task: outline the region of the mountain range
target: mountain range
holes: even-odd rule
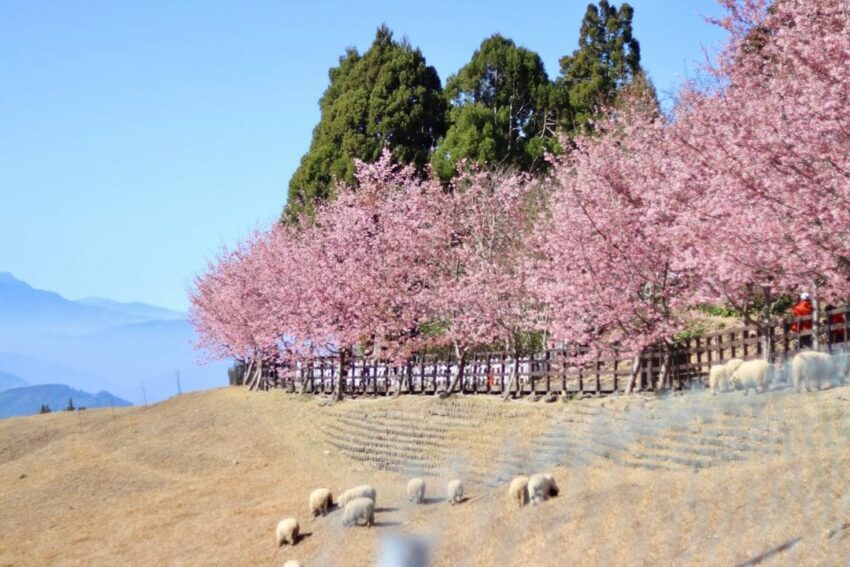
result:
[[[8,273],[0,273],[0,391],[7,382],[10,388],[22,385],[5,376],[10,375],[26,385],[63,384],[79,390],[96,392],[108,390],[108,394],[137,404],[157,402],[181,391],[200,390],[227,384],[227,363],[199,364],[199,353],[193,349],[194,331],[184,313],[136,302],[128,303],[93,297],[72,301],[50,291],[36,289]]]

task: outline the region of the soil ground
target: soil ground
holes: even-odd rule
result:
[[[58,413],[0,421],[0,565],[280,565],[294,557],[304,565],[374,565],[384,536],[400,533],[426,536],[433,565],[735,565],[768,552],[761,565],[850,565],[850,442],[850,388],[839,387],[798,395],[786,390],[748,396],[735,392],[714,397],[702,391],[655,400],[638,396],[550,403],[488,399],[481,397],[372,399],[350,400],[337,404],[278,391],[254,393],[235,387],[184,395],[150,407]],[[312,488],[326,485],[337,495],[345,488],[366,482],[377,487],[377,526],[343,529],[340,510],[312,520],[306,501]],[[561,489],[558,498],[518,510],[508,504],[507,485],[515,474],[552,471]],[[296,546],[276,547],[273,531],[279,518],[296,516],[307,536]],[[428,484],[426,504],[417,506],[406,501],[405,484],[412,475],[422,475]],[[454,507],[445,502],[445,482],[454,477],[464,480],[468,501]],[[773,549],[791,542],[790,548],[770,554]]]

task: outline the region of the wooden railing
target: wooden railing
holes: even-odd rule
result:
[[[766,358],[772,361],[786,360],[801,350],[801,345],[811,344],[824,351],[843,350],[847,347],[849,308],[828,310],[819,325],[815,325],[811,317],[773,320],[762,328],[752,325],[723,330],[676,342],[668,347],[649,348],[642,353],[635,373],[633,357],[618,353],[591,355],[588,348],[556,348],[514,360],[509,354],[501,352],[470,355],[464,362],[463,377],[455,387],[454,392],[472,394],[506,394],[509,386],[513,394],[604,395],[626,391],[634,373],[633,391],[653,391],[658,387],[661,374],[666,374],[666,387],[678,390],[703,382],[711,366],[735,358],[749,359]],[[346,375],[345,394],[352,395],[401,393],[406,394],[434,394],[447,391],[457,370],[457,360],[450,356],[425,355],[412,357],[402,364],[356,357]],[[260,388],[279,388],[308,393],[332,393],[337,383],[338,359],[327,357],[296,365],[265,366]],[[767,343],[770,349],[767,357],[763,351]],[[514,370],[518,378],[511,387]]]

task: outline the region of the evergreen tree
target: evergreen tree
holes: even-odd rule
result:
[[[565,120],[561,125],[570,133],[584,126],[593,116],[598,105],[614,104],[619,92],[641,74],[639,42],[633,37],[632,22],[634,11],[630,4],[624,3],[618,8],[606,0],[599,0],[599,6],[589,4],[580,28],[579,48],[571,55],[562,57],[560,61],[561,74],[557,82],[567,95],[572,112],[564,115]]]
[[[406,40],[394,41],[392,31],[381,25],[370,48],[362,56],[352,47],[340,58],[339,65],[329,71],[330,84],[320,100],[321,118],[314,130],[310,149],[304,156],[289,185],[288,199],[283,218],[292,222],[301,212],[312,213],[317,202],[333,198],[334,181],[354,182],[354,158],[369,162],[377,160],[384,148],[389,148],[397,162],[414,164],[421,170],[428,162],[431,150],[445,131],[446,107],[438,74],[426,61],[420,50],[412,48]]]
[[[73,403],[73,402],[72,398],[69,398],[69,402],[67,408],[66,406],[65,411],[73,411],[76,409]]]
[[[516,46],[513,41],[496,34],[484,40],[469,62],[458,73],[447,80],[445,92],[451,104],[449,130],[432,157],[432,165],[443,180],[453,176],[458,160],[467,159],[483,164],[510,166],[528,171],[543,163],[541,158],[545,150],[554,147],[554,131],[557,119],[554,113],[560,105],[555,104],[557,94],[549,80],[539,55],[525,48]]]

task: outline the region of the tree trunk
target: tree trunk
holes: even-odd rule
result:
[[[817,286],[812,299],[813,308],[812,317],[812,346],[813,350],[818,351],[820,348],[820,335],[821,327],[820,322],[821,314],[820,303],[817,292]]]
[[[250,379],[251,373],[253,369],[254,363],[254,358],[251,359],[245,370],[243,374],[242,381],[242,386],[249,386]]]
[[[337,401],[341,401],[344,399],[346,375],[351,362],[351,354],[350,349],[345,348],[340,351],[339,358],[338,375],[334,398]]]
[[[667,379],[670,372],[671,353],[669,347],[665,345],[659,376],[656,382],[656,392],[660,393],[667,387]]]
[[[461,351],[456,343],[455,345],[455,353],[458,364],[458,368],[454,378],[449,385],[446,393],[445,391],[445,396],[451,396],[455,388],[460,383],[463,378],[466,354],[466,350]]]
[[[507,400],[509,396],[510,397],[512,389],[517,385],[518,376],[519,356],[514,352],[514,361],[512,366],[511,377],[510,381],[503,396],[503,400]]]
[[[641,367],[641,353],[639,353],[633,358],[633,362],[629,381],[626,388],[625,393],[630,395],[634,390],[638,375],[639,375]]]

